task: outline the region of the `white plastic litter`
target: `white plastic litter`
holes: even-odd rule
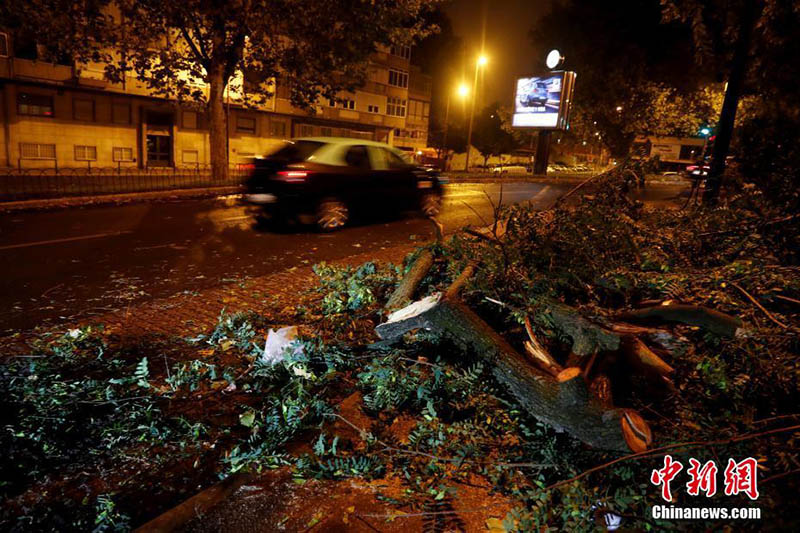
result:
[[[263,361],[273,365],[283,360],[286,354],[287,347],[292,355],[299,355],[303,353],[302,345],[295,342],[297,335],[297,326],[288,326],[277,330],[269,329],[262,357]]]

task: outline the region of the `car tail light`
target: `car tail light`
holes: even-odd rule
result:
[[[288,182],[301,182],[305,181],[309,174],[308,172],[304,171],[281,171],[277,173],[277,179]]]

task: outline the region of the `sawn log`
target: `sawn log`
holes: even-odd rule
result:
[[[388,321],[375,328],[381,339],[395,339],[414,329],[427,329],[445,337],[465,351],[491,363],[493,374],[499,382],[505,385],[521,406],[538,419],[560,431],[565,431],[592,447],[623,452],[645,449],[651,440],[649,428],[635,412],[605,407],[600,399],[591,394],[580,372],[565,370],[556,378],[537,369],[486,323],[463,303],[433,295],[410,305],[390,315]]]

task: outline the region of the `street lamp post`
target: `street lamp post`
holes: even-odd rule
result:
[[[474,80],[473,86],[471,107],[468,130],[465,163],[465,172],[469,172],[469,164],[471,144],[471,139],[475,107],[475,102],[477,98],[477,87],[478,75],[480,67],[486,65],[489,59],[484,55],[480,55],[476,62]]]
[[[445,156],[445,168],[442,170],[447,170],[447,155],[449,151],[447,147],[447,142],[449,123],[449,113],[452,93],[448,91],[444,128],[442,146]],[[458,94],[463,100],[469,93],[469,89],[465,83],[461,83],[458,88]]]

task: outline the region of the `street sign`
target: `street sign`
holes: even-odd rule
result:
[[[516,128],[558,130],[564,130],[568,128],[570,111],[576,76],[574,72],[554,72],[541,76],[534,76],[517,79],[516,85],[512,126]]]

